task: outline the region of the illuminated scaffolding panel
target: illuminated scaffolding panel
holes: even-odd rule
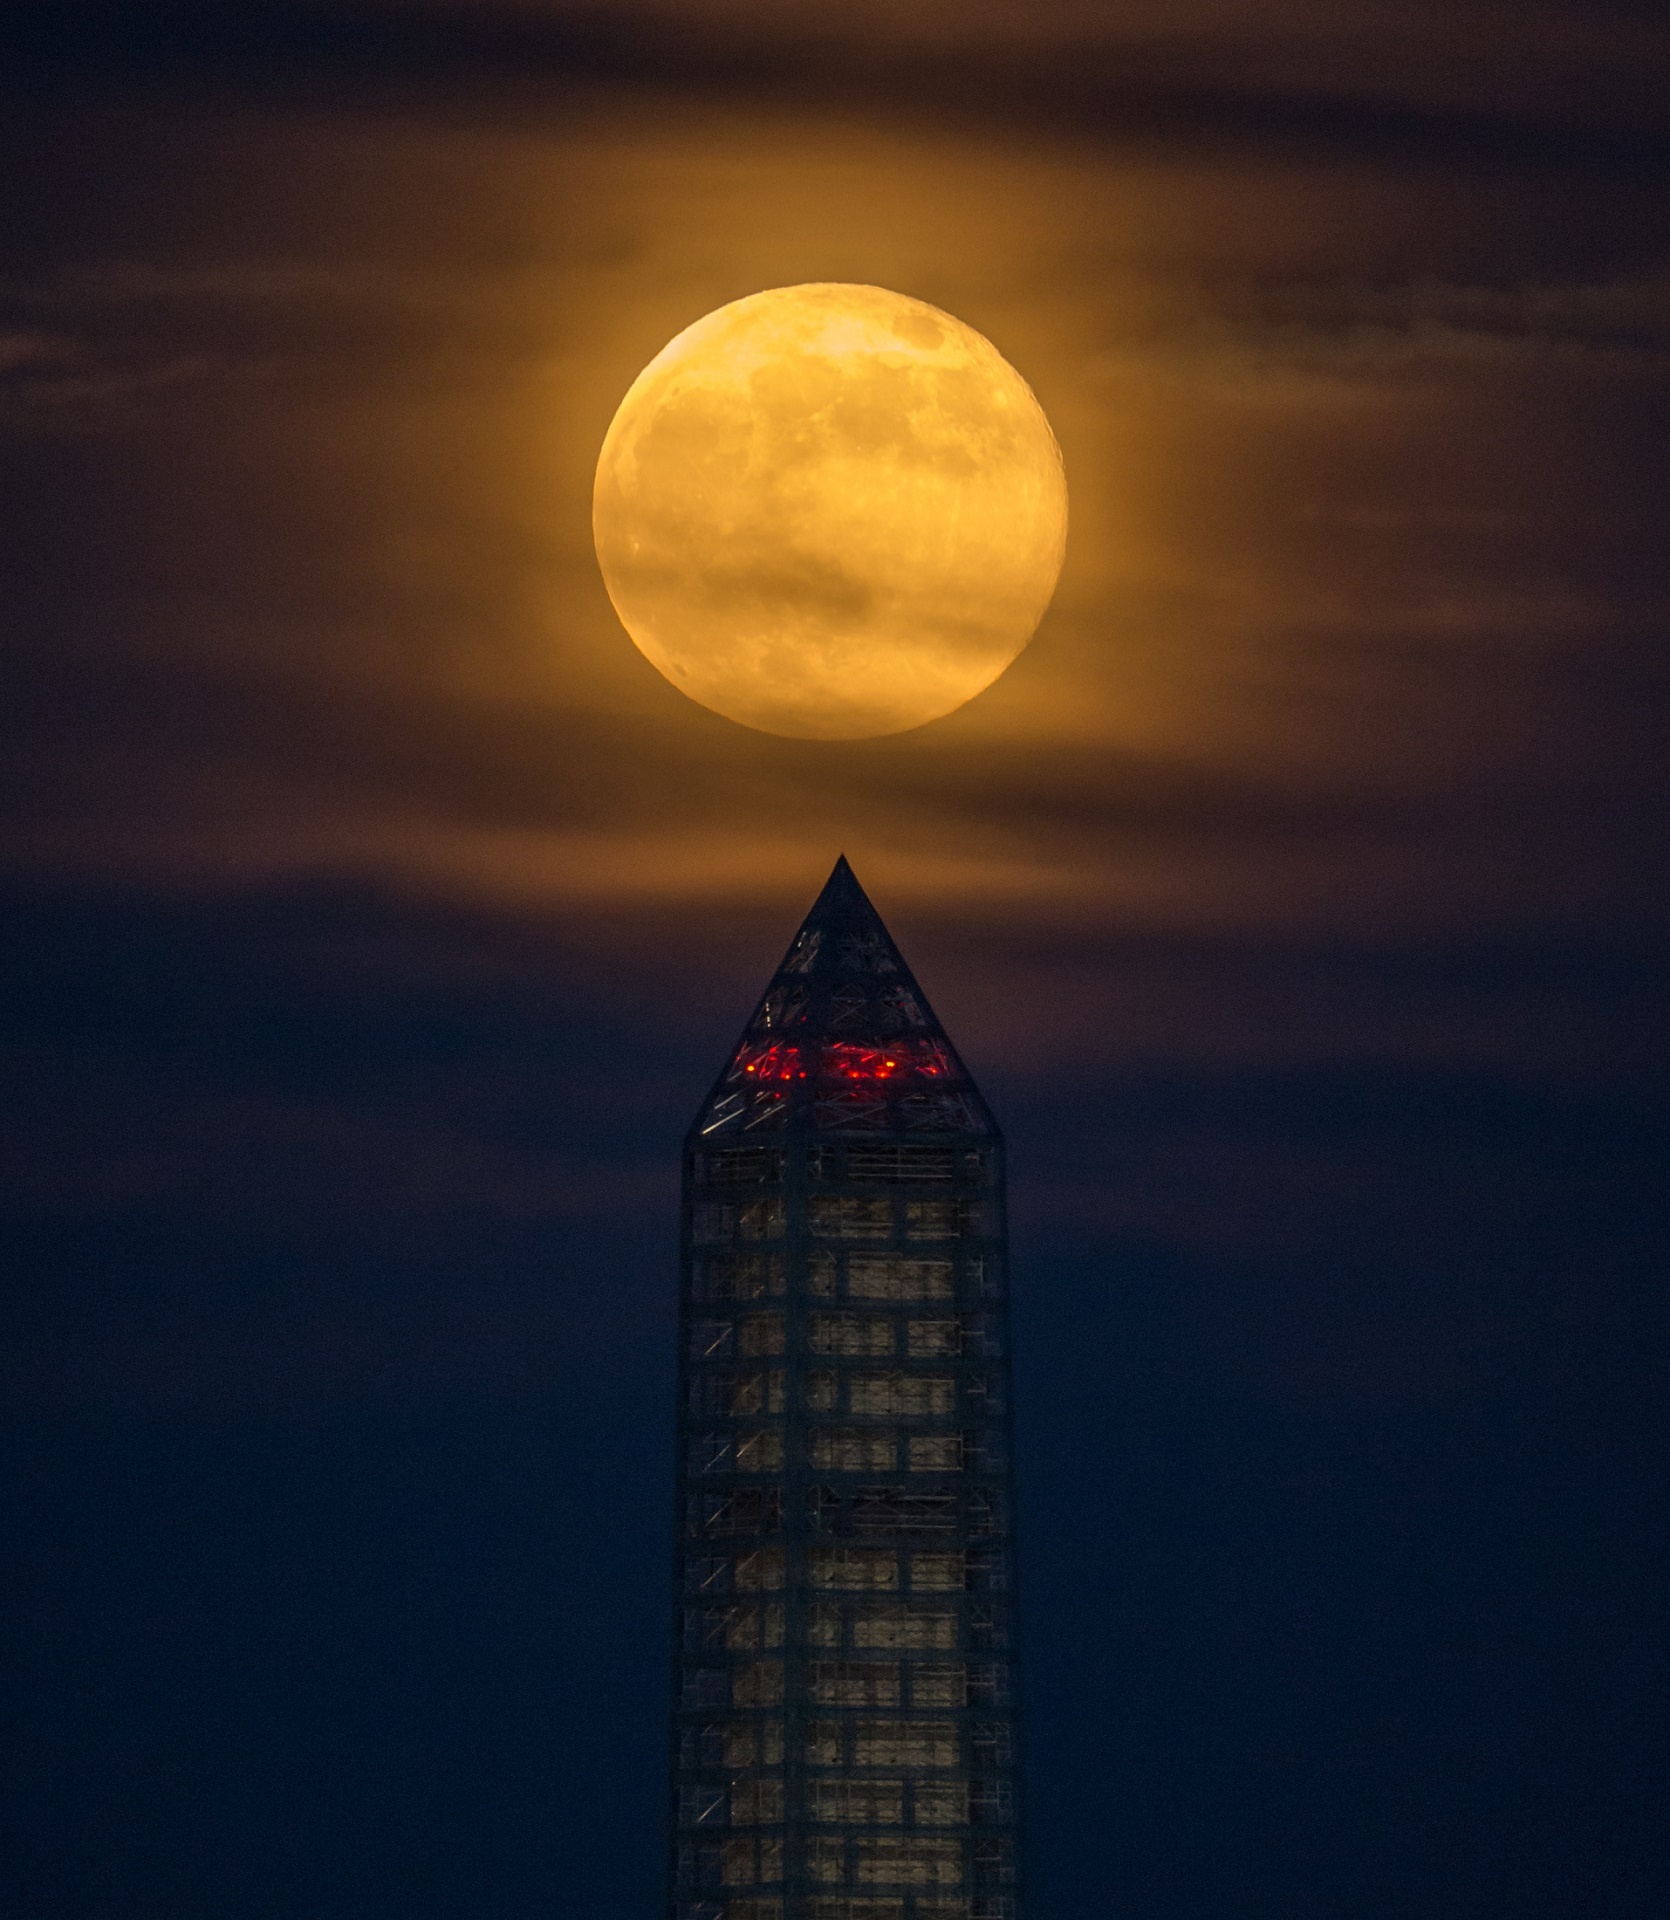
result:
[[[1003,1142],[990,1113],[872,906],[842,859],[797,935],[684,1143],[681,1325],[679,1547],[671,1866],[671,1920],[1018,1920],[1015,1623],[1009,1440]]]

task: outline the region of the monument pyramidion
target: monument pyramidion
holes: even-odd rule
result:
[[[679,1522],[671,1873],[672,1920],[1017,1920],[1015,1677],[1003,1144],[993,1117],[844,857],[796,935],[685,1141],[683,1166]]]

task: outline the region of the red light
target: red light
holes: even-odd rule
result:
[[[882,1081],[905,1077],[935,1079],[948,1077],[948,1061],[935,1041],[901,1042],[890,1048],[868,1047],[850,1043],[831,1043],[824,1048],[820,1065],[821,1076],[854,1081]]]
[[[797,1047],[773,1044],[761,1049],[750,1057],[745,1055],[740,1063],[743,1074],[758,1081],[771,1082],[791,1081],[806,1078],[806,1072],[802,1064],[800,1051]]]
[[[849,1080],[883,1080],[893,1077],[899,1068],[897,1056],[882,1050],[848,1043],[832,1043],[825,1048],[822,1061],[822,1074]]]
[[[955,1077],[949,1055],[936,1039],[902,1039],[886,1046],[868,1046],[851,1042],[827,1042],[814,1055],[818,1078],[853,1083],[944,1081]],[[731,1070],[731,1080],[748,1079],[759,1085],[803,1081],[810,1077],[807,1051],[800,1046],[775,1042],[749,1044],[739,1051]]]

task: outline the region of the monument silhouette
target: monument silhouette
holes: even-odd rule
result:
[[[1003,1142],[993,1117],[844,857],[808,914],[685,1140],[683,1164],[677,1615],[671,1870],[673,1920],[1016,1920],[1016,1696]]]

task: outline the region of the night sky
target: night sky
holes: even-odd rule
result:
[[[1033,1920],[1660,1920],[1667,1908],[1662,1450],[1670,844],[1670,24],[1646,0],[832,4],[10,4],[0,19],[0,1026],[4,1047],[0,1907],[5,1920],[644,1920],[661,1911],[678,1141],[801,915],[845,850],[1005,1126],[1011,1150]],[[684,700],[614,621],[590,548],[591,470],[620,395],[668,337],[724,300],[809,278],[877,282],[946,308],[986,334],[1032,383],[1063,445],[1074,517],[1059,595],[1028,652],[965,710],[893,739],[831,744],[750,733]]]

